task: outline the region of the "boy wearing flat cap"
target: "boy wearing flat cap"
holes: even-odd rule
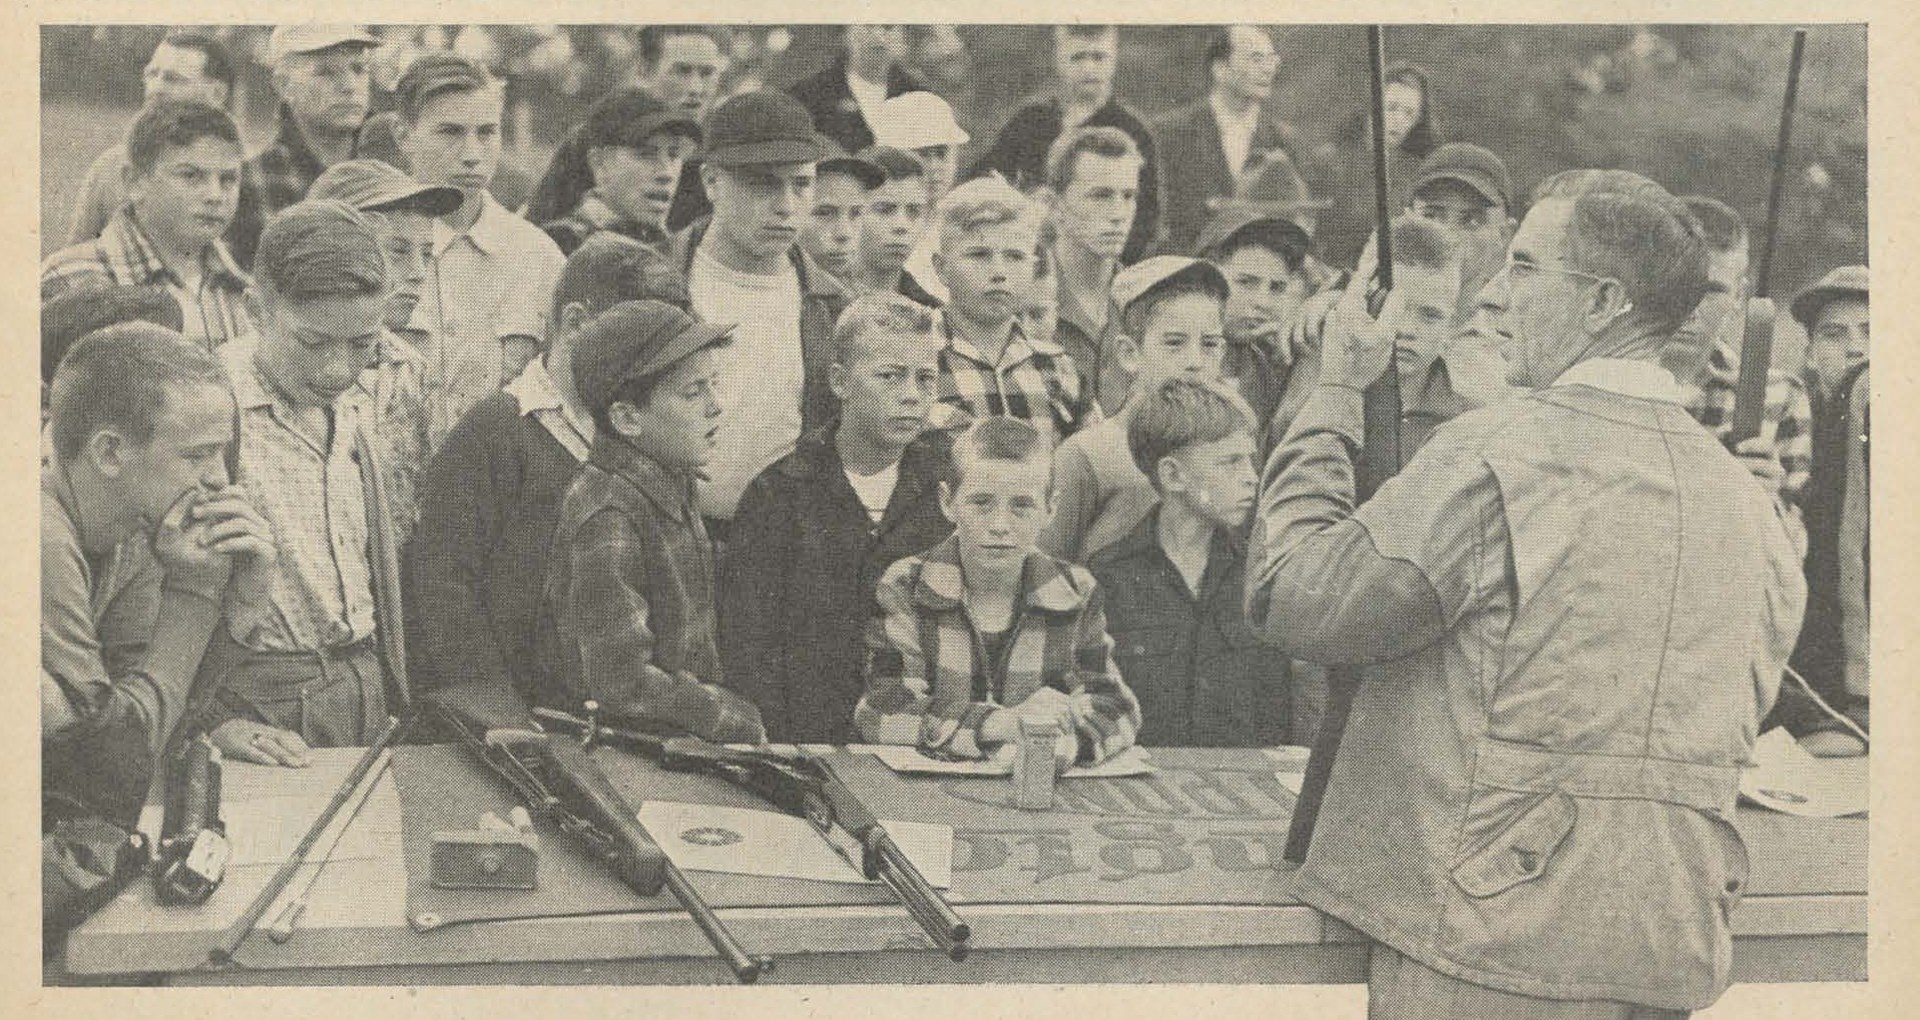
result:
[[[540,705],[576,710],[588,699],[622,722],[674,728],[717,742],[762,742],[765,733],[755,705],[720,684],[713,551],[696,502],[695,476],[714,454],[723,409],[717,398],[720,347],[730,342],[734,326],[703,323],[670,304],[647,300],[619,304],[589,325],[577,340],[572,369],[579,394],[593,416],[597,432],[586,464],[567,490],[556,529],[537,628],[533,701]]]

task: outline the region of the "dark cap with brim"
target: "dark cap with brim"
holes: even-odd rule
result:
[[[1503,161],[1495,154],[1481,146],[1462,142],[1451,142],[1441,146],[1428,156],[1420,166],[1409,194],[1416,195],[1429,184],[1443,180],[1459,182],[1491,204],[1510,209],[1512,189],[1510,174]]]
[[[723,167],[800,163],[815,163],[831,155],[828,143],[816,131],[810,114],[797,100],[782,91],[760,90],[732,96],[707,116],[702,160]]]
[[[1818,281],[1795,296],[1790,305],[1791,315],[1805,328],[1811,330],[1815,319],[1826,306],[1836,300],[1845,299],[1868,300],[1868,267],[1862,265],[1841,266],[1829,272]]]
[[[1248,241],[1278,252],[1294,268],[1310,252],[1311,242],[1307,231],[1291,218],[1265,209],[1247,205],[1231,205],[1215,215],[1204,227],[1196,243],[1195,252],[1202,257],[1206,257],[1231,241],[1245,237]]]
[[[619,303],[589,323],[575,341],[572,368],[576,385],[583,402],[595,412],[603,412],[624,384],[658,375],[706,347],[729,344],[734,325],[706,323],[671,305],[653,299]]]
[[[464,201],[464,193],[453,187],[425,185],[388,163],[371,159],[354,159],[340,162],[328,167],[309,188],[307,198],[336,199],[364,212],[414,212],[433,217],[448,215],[461,207]]]
[[[1229,284],[1219,269],[1210,263],[1182,256],[1162,255],[1148,258],[1124,269],[1115,275],[1111,285],[1111,295],[1116,306],[1124,313],[1133,304],[1157,289],[1177,283],[1190,283],[1202,287],[1221,301],[1226,300],[1230,292]]]

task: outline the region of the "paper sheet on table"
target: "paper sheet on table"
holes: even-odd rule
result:
[[[804,820],[784,813],[650,799],[637,812],[638,820],[674,864],[684,870],[732,873],[850,883],[867,881]],[[945,889],[951,886],[953,829],[945,825],[883,820],[885,830],[932,886]]]
[[[295,796],[253,797],[239,801],[223,800],[223,814],[232,851],[231,866],[278,864],[289,858],[330,798],[309,793]],[[349,819],[344,812],[335,818],[315,846],[315,853],[326,846],[333,830],[345,827],[328,860],[371,859],[400,853],[400,799],[391,771],[384,771],[359,811]]]
[[[846,749],[851,752],[872,754],[894,772],[906,774],[932,774],[966,776],[1009,776],[1013,770],[1011,754],[1003,754],[984,760],[946,761],[927,757],[911,746],[855,744]],[[1069,767],[1062,778],[1113,778],[1146,774],[1154,771],[1149,751],[1136,745],[1097,765]]]
[[[1812,756],[1782,727],[1761,735],[1754,746],[1754,765],[1741,772],[1740,794],[1752,803],[1789,814],[1810,817],[1836,817],[1867,812],[1868,803],[1866,758],[1825,759]]]

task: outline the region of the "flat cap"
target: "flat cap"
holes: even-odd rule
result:
[[[1868,267],[1863,265],[1840,266],[1828,272],[1818,281],[1795,296],[1790,306],[1791,315],[1804,327],[1811,330],[1814,321],[1827,304],[1843,298],[1856,298],[1864,300],[1869,297],[1868,280]]]
[[[364,26],[337,24],[296,24],[277,26],[271,33],[268,43],[268,64],[276,64],[286,56],[299,53],[314,53],[348,45],[368,47],[380,46],[381,40]]]
[[[1311,243],[1307,230],[1287,216],[1247,206],[1229,206],[1213,216],[1202,230],[1196,242],[1195,253],[1201,257],[1211,257],[1230,241],[1243,238],[1279,254],[1290,268],[1297,268],[1310,251]]]
[[[572,365],[576,387],[583,401],[595,412],[604,412],[624,383],[660,374],[703,348],[730,342],[733,325],[703,323],[684,311],[654,299],[619,303],[592,321],[576,339]]]
[[[807,109],[785,92],[763,89],[732,96],[707,115],[702,159],[723,167],[809,162],[818,162],[829,154],[828,144],[816,131]]]

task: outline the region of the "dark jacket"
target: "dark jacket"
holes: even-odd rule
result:
[[[1219,130],[1208,96],[1157,116],[1151,125],[1160,152],[1162,179],[1168,181],[1164,217],[1165,251],[1188,255],[1213,212],[1208,205],[1209,198],[1229,198],[1235,193],[1237,177],[1246,167],[1228,168]],[[1266,152],[1281,149],[1299,166],[1305,154],[1295,129],[1263,112],[1256,123],[1248,154],[1248,165],[1256,164]]]
[[[1144,746],[1274,746],[1285,742],[1288,722],[1289,659],[1260,641],[1247,621],[1242,603],[1245,544],[1224,529],[1215,533],[1197,599],[1160,546],[1156,531],[1159,511],[1156,507],[1125,537],[1093,554],[1088,566],[1107,597],[1107,620],[1121,674],[1141,703],[1143,721],[1138,742]]]
[[[456,701],[478,718],[523,716],[532,689],[534,632],[551,543],[566,490],[580,464],[535,418],[524,414],[512,393],[496,392],[475,405],[452,430],[420,477],[420,517],[405,554],[411,677],[418,690],[450,704]],[[478,712],[483,701],[494,707]]]
[[[827,371],[832,361],[832,332],[839,315],[852,300],[850,292],[829,273],[818,265],[796,244],[788,254],[798,273],[802,297],[800,331],[805,377],[802,401],[802,434],[822,428],[837,417],[837,399],[833,396],[827,380]],[[671,237],[671,254],[684,279],[691,281],[694,256],[711,221],[703,218]]]
[[[1002,129],[989,150],[962,177],[968,179],[998,171],[1022,191],[1045,181],[1047,152],[1063,130],[1063,110],[1056,97],[1038,97],[1017,110]],[[1156,241],[1162,229],[1162,182],[1180,179],[1167,173],[1160,162],[1163,151],[1141,118],[1116,99],[1110,99],[1081,126],[1118,128],[1135,142],[1143,157],[1137,209],[1121,259],[1127,265],[1141,257]]]
[[[927,550],[953,532],[939,507],[939,482],[950,479],[950,435],[935,429],[910,445],[901,461],[898,481],[880,524],[874,525],[846,478],[829,430],[806,435],[796,450],[767,468],[745,490],[720,567],[721,648],[729,680],[760,707],[771,741],[844,744],[858,741],[852,713],[864,689],[862,633],[875,611],[874,594],[880,576],[895,560]]]
[[[843,54],[822,70],[790,87],[788,91],[808,110],[816,130],[850,153],[856,153],[874,144],[875,138],[856,99],[852,95],[847,84],[847,57]],[[912,91],[926,91],[928,87],[896,64],[889,68],[886,94],[888,98]]]

